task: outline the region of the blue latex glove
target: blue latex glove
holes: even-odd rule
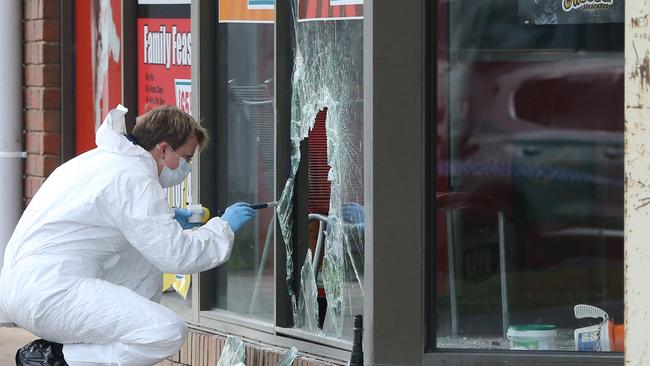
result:
[[[256,216],[256,210],[250,207],[249,203],[242,202],[238,202],[228,207],[225,211],[221,218],[227,222],[230,226],[233,232],[237,232],[246,222],[250,220]]]
[[[184,230],[189,229],[191,229],[195,227],[200,226],[200,223],[189,223],[188,220],[192,213],[190,210],[181,208],[174,208],[175,216],[174,214],[174,219],[178,221],[178,222]]]
[[[341,214],[343,222],[347,223],[356,224],[365,224],[365,211],[364,207],[356,203],[352,202],[348,202],[343,204],[341,210]]]

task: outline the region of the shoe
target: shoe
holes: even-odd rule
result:
[[[63,345],[61,344],[48,341],[42,339],[38,339],[22,347],[17,351],[15,359],[17,366],[69,366],[66,362],[62,351]]]

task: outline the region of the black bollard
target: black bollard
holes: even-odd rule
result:
[[[363,337],[363,319],[362,315],[356,315],[354,320],[353,337],[353,345],[351,354],[351,358],[349,364],[351,366],[363,366],[364,362],[363,349],[363,345],[362,341]]]

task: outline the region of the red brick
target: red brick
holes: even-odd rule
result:
[[[52,42],[59,41],[60,37],[60,28],[58,19],[49,19],[45,20],[26,20],[24,23],[24,39],[26,42],[41,41],[48,41]]]
[[[28,43],[24,43],[24,53],[23,60],[25,64],[34,64],[43,63],[43,46],[44,42],[30,42]]]
[[[42,160],[39,160],[39,156],[38,155],[28,154],[27,158],[26,159],[25,170],[25,174],[29,176],[42,176],[41,172],[43,170],[38,167],[42,168]]]
[[[27,19],[31,20],[40,18],[39,17],[39,0],[24,0],[24,17],[27,21]]]
[[[60,10],[61,6],[59,1],[49,0],[40,0],[39,15],[41,18],[48,19],[58,19],[60,15]],[[63,0],[66,1],[68,0]]]
[[[60,111],[56,110],[37,110],[31,109],[25,111],[26,129],[28,131],[60,131]]]
[[[31,87],[27,87],[25,90],[25,109],[60,109],[60,88]]]
[[[46,179],[42,177],[28,176],[25,179],[24,193],[26,198],[30,200],[34,196],[45,180]]]
[[[24,0],[24,18],[29,20],[44,19],[49,19],[58,18],[60,13],[60,2],[53,0]],[[63,0],[68,1],[70,0]]]
[[[26,149],[28,153],[41,154],[51,154],[55,155],[60,154],[61,142],[61,136],[59,132],[28,132],[26,135]]]
[[[25,86],[60,86],[60,69],[59,65],[26,65],[25,68]]]
[[[31,42],[25,43],[24,52],[24,62],[27,64],[60,64],[60,43],[49,43],[41,41],[36,42]]]
[[[28,154],[25,170],[26,174],[28,175],[40,177],[46,177],[59,166],[60,162],[60,157],[57,155],[44,155]]]

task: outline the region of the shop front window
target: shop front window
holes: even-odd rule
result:
[[[623,2],[580,2],[541,0],[438,0],[435,37],[436,71],[436,165],[435,278],[431,283],[435,305],[435,349],[461,349],[599,351],[622,352],[623,294],[623,194],[624,190],[623,39]]]
[[[227,147],[218,147],[220,153],[228,157],[225,166],[217,167],[219,172],[228,177],[216,177],[225,188],[218,200],[225,206],[239,202],[260,203],[273,201],[275,185],[275,121],[273,108],[274,36],[274,26],[272,22],[244,21],[243,16],[232,19],[227,17],[228,2],[222,2],[219,29],[219,65],[221,69],[220,88],[225,94],[216,93],[221,118],[216,123],[223,125],[217,132],[227,134]],[[258,210],[256,218],[238,230],[230,259],[220,267],[220,279],[217,284],[217,308],[239,314],[270,321],[274,320],[274,250],[273,241],[275,220],[273,208]]]
[[[131,115],[141,115],[157,107],[164,105],[174,105],[188,113],[192,113],[190,100],[192,91],[191,78],[191,31],[190,4],[181,0],[164,2],[150,2],[138,0],[135,41],[137,46],[137,105],[129,106]],[[161,303],[186,319],[192,319],[192,280],[197,278],[191,274],[164,273],[162,280],[162,293]],[[182,183],[164,190],[171,207],[184,208],[197,203],[192,190],[194,174],[190,173]],[[127,18],[125,24],[132,20]]]
[[[362,76],[363,22],[361,18],[362,5],[332,6],[326,10],[310,8],[308,1],[292,1],[293,59],[291,121],[291,171],[282,193],[277,211],[287,254],[287,277],[294,327],[323,336],[351,340],[354,316],[363,312],[364,236],[363,177],[363,81]],[[307,215],[310,231],[306,258],[297,261],[293,225],[297,215]],[[307,197],[295,196],[298,169],[307,169],[308,181]],[[295,211],[294,200],[307,201],[307,212]]]

